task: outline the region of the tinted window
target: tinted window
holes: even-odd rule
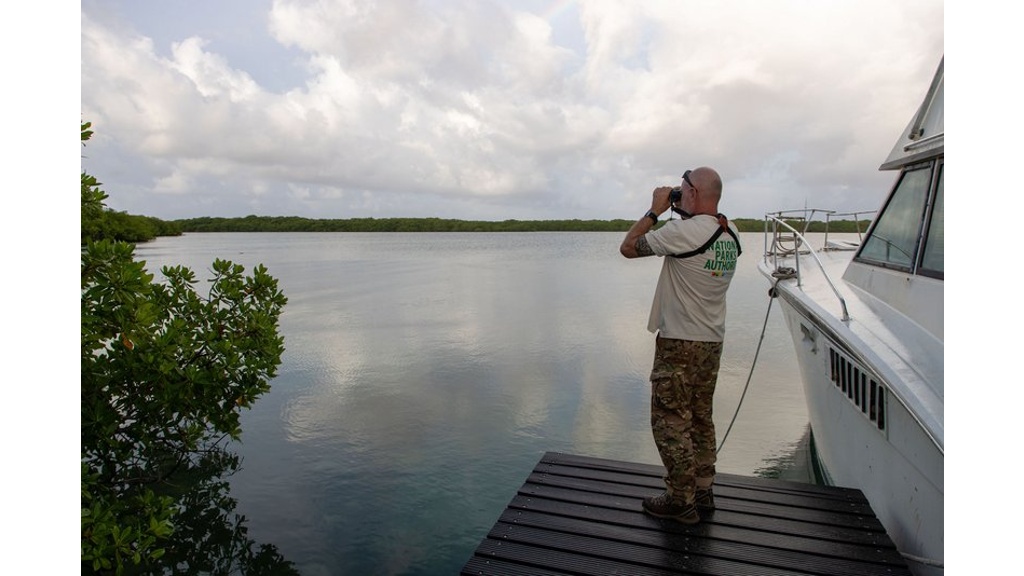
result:
[[[859,258],[909,269],[914,260],[918,235],[921,227],[925,203],[928,193],[931,172],[928,166],[905,172],[898,184],[896,190],[860,252]]]
[[[935,200],[923,255],[922,269],[940,273],[944,273],[944,230],[943,207],[944,200],[943,187],[943,167],[940,166]]]

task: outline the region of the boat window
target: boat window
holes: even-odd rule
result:
[[[940,165],[939,170],[936,193],[924,249],[921,267],[921,273],[931,276],[943,277],[944,267],[944,234],[943,205],[944,201],[943,186],[943,165]]]
[[[916,247],[929,188],[931,171],[927,165],[920,168],[906,171],[903,175],[894,193],[860,251],[858,258],[875,262],[888,266],[910,269],[915,259]]]

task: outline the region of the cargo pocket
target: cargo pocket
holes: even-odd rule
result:
[[[682,407],[680,396],[680,390],[679,383],[673,372],[656,370],[651,373],[650,377],[652,388],[652,406],[659,409],[676,411]]]

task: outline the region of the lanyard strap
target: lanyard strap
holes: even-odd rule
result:
[[[718,219],[719,227],[707,242],[698,248],[685,253],[669,255],[672,257],[682,259],[698,255],[703,253],[709,249],[721,235],[723,232],[727,232],[732,237],[736,244],[737,248],[737,256],[742,255],[742,250],[738,236],[728,226],[728,221],[725,215],[720,213],[716,215]]]

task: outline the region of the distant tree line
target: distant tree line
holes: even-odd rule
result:
[[[364,218],[342,219],[311,219],[293,216],[260,216],[250,215],[243,218],[225,218],[205,217],[174,221],[186,232],[534,232],[557,231],[626,231],[633,221],[619,220],[519,220],[485,221],[431,218]]]
[[[82,220],[81,227],[81,239],[84,244],[88,240],[95,240],[108,239],[114,241],[134,243],[144,242],[152,240],[159,236],[180,236],[183,231],[178,223],[165,221],[154,217],[135,215],[106,209],[92,218]]]
[[[81,177],[82,210],[80,214],[80,229],[82,246],[90,241],[111,240],[109,241],[136,243],[152,240],[159,236],[175,236],[183,234],[180,225],[153,217],[134,215],[109,209],[103,204],[106,194],[99,188],[102,184],[93,176],[83,171]],[[82,136],[84,142],[92,133],[88,128],[91,123],[83,123]]]
[[[106,239],[134,243],[152,240],[159,236],[177,236],[183,233],[220,232],[563,232],[626,232],[635,221],[622,219],[602,220],[521,220],[487,221],[432,218],[381,218],[315,219],[293,216],[204,217],[166,221],[153,217],[136,215],[105,209],[88,214],[83,212],[81,220],[81,241]],[[834,220],[829,223],[829,231],[838,233],[866,231],[871,220]],[[732,221],[740,232],[764,232],[764,220],[738,217]],[[83,197],[91,190],[98,190],[99,182],[83,172]],[[825,221],[812,221],[806,229],[810,232],[824,232]],[[803,221],[787,221],[796,229],[804,230]]]
[[[262,216],[250,215],[241,218],[207,217],[177,220],[171,222],[185,232],[536,232],[569,231],[626,232],[635,221],[622,219],[604,220],[521,220],[485,221],[431,218],[365,218],[343,219],[312,219],[294,216]],[[732,221],[741,232],[763,232],[765,225],[763,220],[739,218]],[[831,232],[857,232],[857,221],[835,220],[828,225]],[[822,232],[825,228],[825,222],[813,221],[808,230],[812,232]],[[860,231],[866,231],[870,220],[861,220]],[[798,229],[803,230],[803,223],[791,222]]]

